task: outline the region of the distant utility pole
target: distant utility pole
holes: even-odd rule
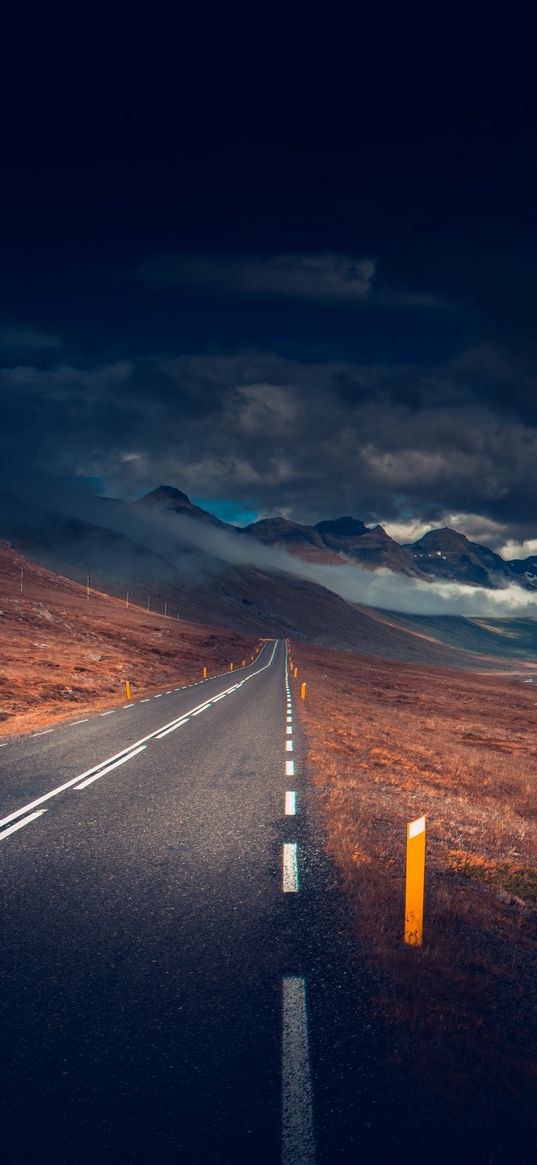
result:
[[[87,578],[87,601],[89,601],[90,595],[90,576],[88,573]]]
[[[168,613],[168,603],[169,602],[165,601],[165,617],[167,617]]]
[[[25,568],[21,568],[20,575],[20,592],[22,595],[23,591],[24,569]]]
[[[151,597],[149,594],[148,599],[147,606],[147,610],[150,611],[151,609]]]
[[[131,592],[127,591],[126,598],[126,606],[128,609],[129,605],[129,599],[130,593]]]

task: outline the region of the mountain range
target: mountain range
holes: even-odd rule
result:
[[[237,527],[222,521],[191,502],[187,495],[170,486],[160,486],[140,499],[135,505],[176,514],[209,524],[244,538],[254,538],[264,545],[283,549],[306,561],[333,563],[350,561],[372,571],[381,567],[406,576],[428,579],[438,579],[497,589],[513,583],[530,590],[537,589],[537,556],[509,561],[487,547],[469,540],[464,534],[446,527],[432,530],[413,543],[401,544],[391,537],[381,525],[369,527],[359,519],[347,516],[321,521],[313,525],[300,524],[281,517],[265,518],[244,527]]]
[[[531,568],[536,560],[510,563],[452,530],[433,531],[412,545],[400,546],[379,526],[369,528],[360,519],[344,517],[307,526],[280,518],[263,519],[245,528],[233,527],[191,502],[185,492],[163,485],[131,504],[101,497],[88,500],[86,511],[78,499],[76,517],[64,509],[70,503],[39,505],[30,493],[25,500],[0,490],[0,536],[28,559],[60,575],[103,592],[125,598],[152,611],[170,612],[192,622],[229,628],[250,634],[290,636],[322,645],[437,666],[482,667],[484,659],[534,659],[537,648],[537,622],[531,619],[499,620],[446,616],[402,615],[351,602],[317,581],[314,563],[351,564],[374,571],[382,567],[413,578],[441,578],[499,587],[516,580],[529,587],[537,584]],[[272,552],[285,550],[313,565],[313,571],[289,570],[288,557]]]

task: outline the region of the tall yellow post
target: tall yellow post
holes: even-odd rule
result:
[[[424,814],[423,816],[407,824],[406,890],[405,915],[405,929],[404,938],[406,943],[412,945],[421,945],[423,937],[423,915],[426,841],[426,818]]]
[[[203,679],[205,680],[207,677],[207,668],[208,667],[204,666],[203,671]]]
[[[126,697],[129,702],[131,699],[131,687],[130,683],[127,679],[125,682],[125,687]]]
[[[234,667],[234,663],[232,661],[229,666],[229,670],[232,671]]]
[[[294,678],[296,679],[298,675],[298,667],[295,667],[294,670]]]
[[[243,659],[242,663],[242,667],[245,667],[246,664],[246,660]]]
[[[301,686],[301,697],[304,702],[306,698],[306,696],[307,685],[304,681]]]

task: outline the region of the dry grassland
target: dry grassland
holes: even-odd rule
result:
[[[327,846],[352,905],[355,932],[380,972],[383,986],[378,1003],[395,1032],[394,1046],[408,1045],[429,1093],[437,1092],[439,1102],[475,1119],[512,1102],[524,1115],[535,1106],[537,1027],[537,687],[520,679],[460,673],[299,646],[292,649],[300,680],[308,680],[308,697],[301,714],[308,742],[308,769],[320,810]],[[405,823],[426,812],[428,831],[424,946],[420,949],[403,946]]]

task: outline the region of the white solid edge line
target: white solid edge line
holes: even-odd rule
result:
[[[293,892],[298,892],[298,847],[297,843],[284,843],[283,848],[282,877],[282,889],[284,893]]]
[[[0,841],[28,824],[46,812],[46,810],[37,810],[0,833]]]
[[[285,976],[282,983],[282,1165],[315,1165],[315,1147],[312,1090],[309,1051],[305,979],[294,976]]]
[[[189,717],[186,718],[173,725],[173,726],[158,734],[159,735],[155,738],[159,740],[162,739],[179,728],[185,724],[189,722]]]
[[[294,769],[294,760],[287,760],[285,768],[285,776],[295,776]]]
[[[129,761],[139,753],[147,748],[147,745],[143,745],[116,761],[75,786],[75,790],[80,790],[85,788],[111,771]]]
[[[130,752],[136,747],[155,738],[164,730],[184,718],[185,713],[136,741],[127,746],[116,754],[101,761],[89,769],[37,798],[31,802],[7,815],[0,822],[0,828],[5,825],[75,785],[88,776],[102,769],[103,767]],[[257,675],[271,666],[278,642],[275,640],[272,654],[267,664],[260,668],[253,674]],[[106,715],[110,713],[102,713]]]
[[[289,790],[285,792],[285,815],[296,815],[296,791],[289,791]]]

